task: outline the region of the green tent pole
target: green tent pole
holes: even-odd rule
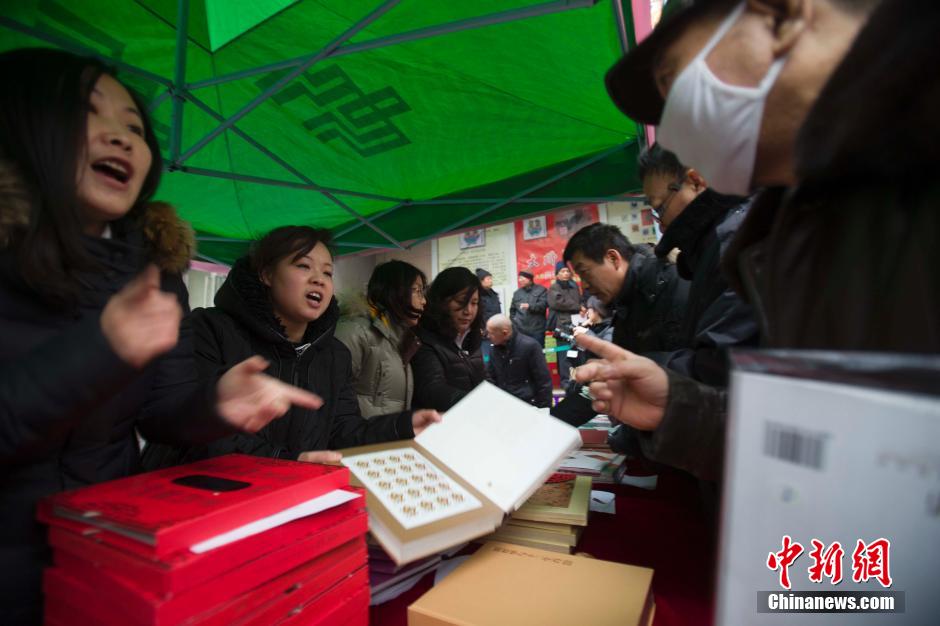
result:
[[[333,40],[318,52],[311,56],[300,65],[280,79],[202,138],[179,157],[180,165],[219,135],[266,101],[316,63],[325,57],[345,41],[353,37],[398,4],[401,0],[386,0],[381,5]]]
[[[614,13],[614,21],[617,27],[619,40],[621,45],[621,50],[624,55],[629,51],[629,38],[626,26],[622,0],[611,0]],[[636,122],[636,135],[638,144],[641,149],[646,147],[646,134],[645,129],[642,124]]]
[[[119,60],[113,59],[93,49],[77,43],[69,39],[46,33],[4,16],[0,16],[0,25],[12,30],[29,36],[43,42],[60,48],[78,55],[89,56],[97,58],[119,70],[142,77],[157,83],[169,87],[171,84],[169,80],[161,76]]]
[[[169,153],[170,169],[176,168],[180,154],[183,120],[183,106],[184,102],[183,93],[185,82],[186,52],[188,33],[189,0],[178,0],[177,13],[177,32],[174,65],[174,79],[171,93],[173,100]]]
[[[605,158],[616,151],[624,149],[631,144],[633,139],[625,143],[614,146],[548,179],[522,191],[510,198],[499,202],[479,211],[429,235],[420,238],[410,244],[409,249],[423,242],[456,229],[465,224],[480,218],[537,190],[543,188],[556,182]]]
[[[266,178],[250,175],[189,166],[184,165],[176,169],[176,171],[188,174],[267,185],[321,192],[325,191],[339,195],[358,197],[375,200],[393,202],[402,202],[397,198],[364,192],[360,192],[339,188],[326,187],[299,182]]]
[[[315,182],[278,156],[262,145],[236,126],[232,126],[231,130],[240,137],[297,178],[310,185],[320,187]],[[404,249],[403,245],[384,231],[373,224],[367,219],[330,193],[321,189],[318,192],[391,243],[397,248]],[[211,116],[220,121],[223,120],[222,116],[189,91],[185,93],[187,99]]]
[[[171,95],[169,89],[164,90],[157,96],[148,104],[148,111],[152,113],[154,111]]]

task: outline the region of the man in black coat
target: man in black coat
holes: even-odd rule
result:
[[[491,317],[486,327],[492,344],[491,357],[486,366],[487,377],[502,389],[523,400],[541,408],[551,406],[552,394],[552,381],[542,348],[530,337],[514,331],[513,326],[508,317],[501,314]]]
[[[682,323],[685,316],[689,284],[679,277],[675,266],[652,255],[642,246],[634,247],[616,226],[597,223],[580,229],[569,241],[564,252],[564,258],[580,277],[583,285],[602,302],[614,308],[613,327],[613,343],[634,353],[671,352],[683,347]],[[552,410],[552,414],[572,424],[579,425],[586,422],[596,414],[585,397],[569,393],[564,400]]]
[[[517,331],[533,338],[544,348],[545,331],[546,331],[547,290],[534,282],[534,276],[529,272],[523,271],[518,274],[519,288],[513,295],[510,310],[510,316],[513,324]]]
[[[727,351],[733,347],[752,347],[758,344],[759,330],[752,308],[731,288],[720,268],[720,259],[747,212],[747,199],[737,196],[720,194],[709,188],[706,180],[698,171],[681,163],[675,154],[654,144],[639,155],[638,172],[643,184],[644,192],[665,233],[654,250],[657,257],[664,259],[674,250],[679,250],[676,267],[680,277],[690,282],[687,310],[682,325],[683,346],[676,351],[646,354],[661,365],[705,383],[726,386],[728,378]]]
[[[494,315],[502,313],[501,303],[498,294],[493,288],[493,278],[491,273],[486,270],[478,267],[475,272],[480,281],[482,287],[480,301],[480,308],[482,309],[483,321],[484,325]]]
[[[734,20],[728,35],[720,38],[707,58],[717,80],[742,85],[742,76],[754,75],[746,86],[757,85],[767,73],[769,61],[783,62],[754,127],[722,125],[722,131],[757,141],[753,158],[734,171],[731,182],[765,190],[758,195],[722,262],[731,284],[754,307],[764,345],[775,348],[841,350],[855,350],[940,353],[940,246],[935,245],[940,226],[940,186],[934,174],[940,161],[939,93],[935,81],[924,81],[924,69],[940,65],[936,34],[940,26],[940,4],[910,0],[856,1],[816,0],[812,12],[801,2],[746,3],[736,19],[730,12],[735,5],[710,2],[670,2],[656,31],[609,72],[608,89],[621,110],[636,121],[659,124],[671,84],[723,20]],[[645,431],[644,451],[660,460],[706,478],[721,477],[727,405],[724,390],[660,369],[645,359],[606,349],[618,395],[595,406]],[[752,54],[740,55],[744,31],[755,46]],[[587,365],[578,377],[593,378],[600,368]],[[683,60],[667,68],[655,60]],[[699,141],[706,139],[696,131],[687,138]],[[765,67],[752,63],[755,58],[766,58]],[[683,150],[665,143],[684,159]]]
[[[548,325],[549,330],[560,329],[570,325],[572,315],[579,313],[581,294],[577,283],[572,280],[572,274],[570,269],[564,261],[559,261],[555,266],[556,279],[549,288],[548,293],[549,318]],[[567,386],[569,378],[569,367],[568,362],[563,353],[558,353],[558,369],[562,389]],[[570,332],[570,328],[565,332]]]
[[[688,283],[679,277],[675,266],[657,258],[643,246],[633,246],[616,226],[597,223],[582,228],[569,240],[564,252],[564,258],[581,278],[582,284],[604,303],[614,308],[614,343],[626,349],[639,353],[676,350],[683,346],[682,323],[685,315],[688,293]]]

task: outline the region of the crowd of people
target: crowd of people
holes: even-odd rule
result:
[[[936,353],[940,350],[940,216],[934,166],[938,161],[937,82],[922,74],[940,54],[932,39],[940,18],[938,4],[908,0],[697,1],[668,2],[658,28],[607,73],[607,88],[618,107],[632,119],[658,127],[658,142],[642,152],[638,164],[643,190],[664,232],[656,248],[633,244],[615,225],[591,224],[572,234],[548,290],[525,270],[505,313],[489,271],[452,266],[432,278],[404,261],[383,262],[371,274],[362,309],[341,317],[335,294],[329,232],[308,226],[284,226],[265,235],[233,266],[212,307],[190,312],[182,276],[193,250],[192,230],[166,205],[152,200],[163,168],[146,105],[101,62],[59,51],[29,48],[0,54],[6,88],[0,92],[0,464],[0,508],[5,532],[0,542],[0,623],[37,625],[41,620],[41,571],[51,558],[34,507],[47,494],[231,451],[310,462],[335,461],[343,447],[414,437],[486,379],[570,424],[582,424],[600,411],[625,424],[638,454],[712,482],[721,479],[730,348],[755,347]],[[546,331],[572,338],[581,348],[577,359],[559,355],[563,399],[554,406],[544,351]]]

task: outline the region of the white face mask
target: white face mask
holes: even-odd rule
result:
[[[766,97],[783,67],[786,57],[775,60],[767,74],[758,87],[745,87],[728,84],[716,77],[706,63],[706,58],[744,11],[745,6],[742,2],[722,23],[706,45],[695,58],[677,77],[667,97],[661,121],[657,131],[657,141],[664,147],[676,153],[682,162],[698,170],[712,188],[721,193],[741,195],[749,195]]]

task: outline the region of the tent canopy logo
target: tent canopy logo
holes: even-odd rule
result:
[[[402,147],[412,143],[399,127],[393,122],[393,118],[412,109],[391,86],[366,93],[337,65],[317,71],[311,70],[303,74],[303,80],[292,83],[273,96],[273,100],[280,105],[302,98],[310,99],[317,109],[316,114],[303,121],[303,126],[325,144],[339,139],[363,157],[369,157]],[[272,85],[281,77],[276,72],[257,82],[256,86],[263,91]]]

